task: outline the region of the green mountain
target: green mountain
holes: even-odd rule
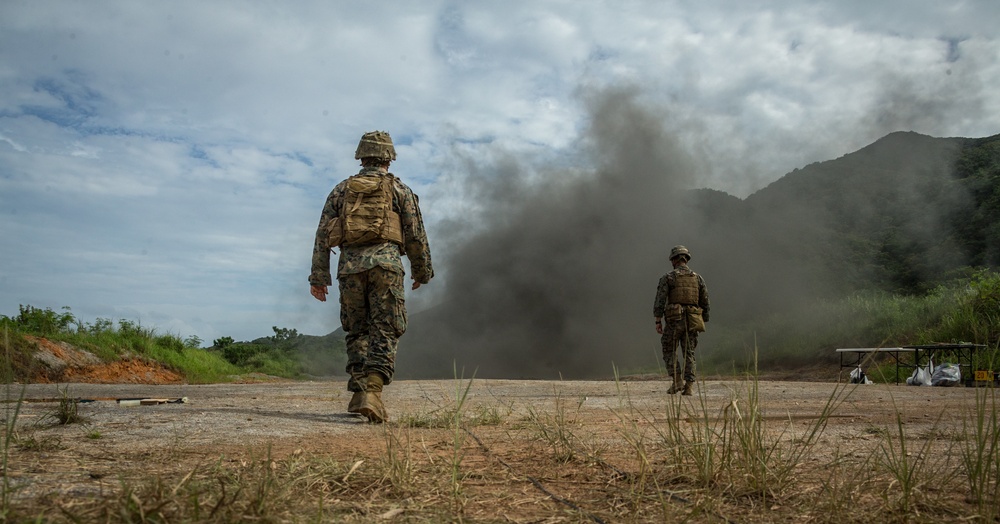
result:
[[[1000,260],[1000,135],[982,139],[934,138],[910,132],[893,133],[860,150],[831,161],[813,164],[788,174],[743,201],[748,220],[745,227],[764,247],[809,269],[820,282],[835,279],[840,290],[873,287],[902,293],[920,293],[970,267],[998,267]]]

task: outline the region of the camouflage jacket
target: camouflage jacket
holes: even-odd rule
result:
[[[425,284],[433,277],[430,251],[417,197],[412,190],[396,178],[393,190],[393,210],[399,213],[404,239],[404,247],[390,242],[340,248],[337,276],[359,273],[378,267],[393,271],[404,272],[401,256],[405,254],[409,259],[414,281]],[[311,272],[309,279],[310,285],[332,286],[330,267],[330,250],[336,247],[328,244],[326,227],[328,222],[339,216],[345,200],[347,182],[346,178],[334,188],[327,199],[321,215],[315,238]],[[365,166],[358,174],[366,174],[379,169]]]
[[[710,302],[706,284],[704,278],[690,270],[686,264],[682,264],[677,267],[660,278],[654,302],[653,311],[654,317],[659,318],[663,317],[668,299],[670,288],[673,284],[676,274],[680,272],[693,273],[697,276],[699,295],[698,305],[703,309],[702,318],[707,321],[709,317]]]

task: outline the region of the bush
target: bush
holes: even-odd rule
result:
[[[41,336],[47,336],[68,331],[70,326],[78,322],[68,307],[63,307],[64,313],[57,313],[49,308],[41,309],[28,305],[19,305],[19,314],[15,317],[2,316],[3,323],[18,332],[34,334]]]
[[[975,293],[971,301],[972,312],[975,317],[984,322],[984,326],[989,330],[989,342],[996,342],[1000,336],[1000,303],[1000,274],[994,273],[980,273],[974,278],[971,286]]]
[[[260,344],[240,342],[226,345],[222,350],[223,357],[229,362],[238,366],[245,366],[260,353],[266,353],[270,351],[270,347]]]
[[[1000,274],[986,271],[982,271],[975,274],[963,288],[963,292],[955,307],[942,317],[939,324],[929,330],[929,334],[933,340],[955,342],[966,341],[995,346],[1000,344]]]

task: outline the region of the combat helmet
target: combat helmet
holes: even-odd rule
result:
[[[677,245],[672,248],[670,252],[669,259],[672,260],[680,256],[684,256],[688,262],[691,258],[689,250],[683,245]]]
[[[381,131],[373,131],[364,134],[361,139],[356,150],[355,159],[374,158],[387,162],[396,160],[396,153],[390,136],[387,132]]]

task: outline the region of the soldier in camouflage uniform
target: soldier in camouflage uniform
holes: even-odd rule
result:
[[[661,335],[663,357],[674,381],[668,392],[672,394],[682,390],[682,395],[691,395],[695,378],[695,356],[694,351],[697,346],[698,332],[704,330],[704,323],[708,323],[710,305],[707,287],[703,278],[688,268],[687,263],[690,259],[690,253],[684,246],[678,245],[671,249],[670,260],[674,269],[663,276],[659,281],[653,309],[655,320],[656,332]],[[681,345],[684,361],[683,373],[684,383],[681,387],[681,368],[676,358],[676,347]]]
[[[340,182],[329,195],[324,206],[315,238],[310,281],[312,295],[321,302],[326,300],[327,286],[331,285],[330,256],[332,248],[340,248],[337,276],[340,295],[340,315],[343,328],[346,332],[348,389],[354,393],[348,407],[349,412],[358,413],[377,423],[386,421],[388,416],[381,398],[382,387],[393,380],[398,338],[406,331],[407,319],[404,301],[404,269],[401,259],[402,254],[409,258],[414,291],[433,277],[430,252],[417,197],[405,184],[388,172],[389,163],[397,157],[389,133],[378,131],[364,134],[355,154],[363,166],[359,174]],[[385,207],[391,199],[391,210],[398,218],[395,223],[398,230],[393,239],[378,238],[352,243],[331,234],[333,228],[360,205],[354,204],[347,207],[352,179],[375,180],[375,184],[385,183]]]

